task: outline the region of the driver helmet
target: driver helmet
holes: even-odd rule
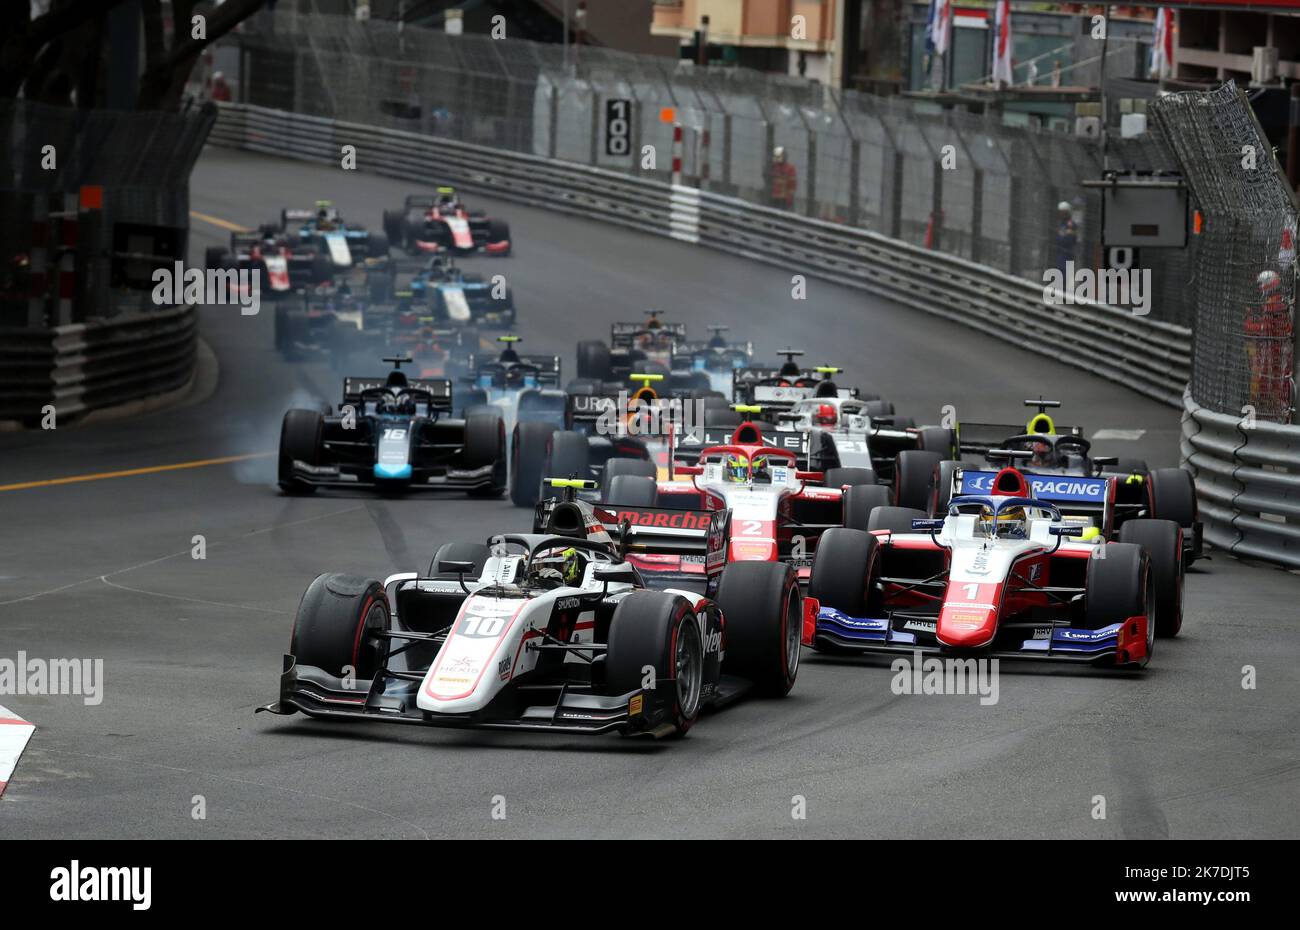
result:
[[[816,425],[829,426],[834,426],[837,422],[837,412],[835,406],[831,404],[819,404],[816,412],[813,417],[813,421]]]
[[[1052,447],[1050,443],[1043,441],[1034,441],[1031,445],[1032,458],[1030,459],[1031,465],[1042,466],[1050,466],[1053,462],[1053,456]]]
[[[727,480],[734,483],[743,483],[749,481],[749,461],[745,456],[728,455],[724,463],[724,474]]]
[[[537,574],[540,579],[551,581],[568,586],[579,586],[585,574],[586,558],[577,548],[569,547],[560,552],[538,560],[537,567]]]
[[[1026,513],[1024,507],[1008,507],[1001,510],[996,517],[996,526],[992,510],[984,510],[979,517],[978,526],[983,535],[990,537],[996,536],[1004,538],[1024,538],[1026,527]]]
[[[770,483],[771,475],[769,468],[769,459],[765,456],[753,458],[750,471],[752,479],[757,482],[763,482]]]

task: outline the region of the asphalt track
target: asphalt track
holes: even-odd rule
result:
[[[0,837],[906,837],[1294,837],[1299,835],[1297,576],[1219,557],[1189,576],[1184,635],[1159,644],[1143,675],[1003,665],[997,705],[971,697],[893,695],[885,660],[827,660],[806,651],[797,687],[784,701],[751,701],[702,720],[684,741],[666,743],[326,724],[251,713],[273,697],[294,608],[305,585],[322,569],[376,575],[423,566],[438,543],[527,527],[527,515],[504,502],[472,502],[457,497],[390,500],[340,494],[284,499],[272,488],[273,458],[250,458],[230,463],[0,491],[0,656],[103,658],[106,696],[98,707],[74,697],[1,696],[3,703],[39,727],[0,805]],[[790,341],[809,351],[809,361],[839,363],[921,422],[935,422],[947,403],[965,420],[1020,420],[1019,399],[1044,393],[1064,401],[1062,417],[1096,430],[1145,430],[1139,440],[1099,441],[1098,451],[1145,457],[1153,466],[1176,464],[1177,412],[1090,376],[943,322],[812,278],[806,302],[791,300],[791,273],[692,246],[474,197],[511,220],[518,255],[481,265],[507,274],[517,294],[526,349],[562,351],[571,367],[575,339],[656,306],[696,324],[727,323],[767,353]],[[272,315],[205,309],[202,330],[222,366],[216,393],[200,403],[127,420],[0,436],[0,486],[273,451],[281,414],[296,399],[336,399],[337,379],[321,367],[285,364],[272,349]],[[210,148],[195,170],[193,210],[247,226],[271,219],[281,207],[331,197],[347,215],[372,225],[408,191],[402,182]],[[195,220],[191,256],[228,236],[219,226]],[[190,557],[195,535],[206,537],[206,560]],[[1242,688],[1244,666],[1256,668],[1257,688]],[[806,819],[792,817],[795,796],[805,799]],[[201,795],[207,816],[191,816]]]

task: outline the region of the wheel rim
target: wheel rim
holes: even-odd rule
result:
[[[785,666],[788,679],[793,679],[797,672],[801,654],[802,628],[802,602],[792,589],[787,595],[786,601],[785,634]]]
[[[698,626],[693,617],[688,617],[679,628],[674,659],[676,674],[677,700],[683,716],[689,719],[695,715],[702,690],[703,661],[703,649]]]

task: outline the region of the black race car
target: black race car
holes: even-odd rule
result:
[[[313,493],[318,487],[370,487],[393,491],[418,490],[461,490],[475,496],[498,496],[506,490],[507,469],[504,424],[498,411],[484,407],[469,408],[461,418],[452,417],[452,382],[448,379],[409,379],[399,366],[412,362],[409,357],[389,357],[382,360],[394,366],[385,378],[345,378],[343,402],[337,412],[297,409],[286,412],[281,428],[278,474],[280,488],[287,494]]]

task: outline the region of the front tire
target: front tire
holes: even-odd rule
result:
[[[292,409],[286,413],[283,419],[280,437],[278,464],[278,485],[285,494],[294,495],[313,494],[316,488],[295,476],[293,468],[293,461],[301,461],[309,465],[318,465],[323,427],[323,416],[318,410]]]
[[[531,421],[519,423],[515,428],[510,459],[510,495],[513,504],[522,507],[531,507],[537,503],[547,455],[547,448],[556,429],[553,424]]]
[[[938,467],[943,457],[937,452],[918,450],[904,450],[898,454],[896,461],[894,492],[895,504],[900,507],[910,507],[928,512],[932,502],[932,498]]]
[[[1156,635],[1162,637],[1175,637],[1181,629],[1183,608],[1184,567],[1181,529],[1175,521],[1163,519],[1132,519],[1120,526],[1119,542],[1141,545],[1150,560],[1151,588],[1149,596],[1155,603],[1157,611]]]
[[[352,677],[360,684],[372,680],[381,667],[384,651],[383,645],[369,634],[389,630],[390,610],[382,584],[378,581],[357,576],[336,573],[318,575],[305,591],[296,615],[289,650],[300,666],[314,667],[340,678]]]
[[[619,602],[612,617],[605,661],[606,688],[610,695],[619,696],[642,690],[647,674],[654,677],[654,700],[662,704],[675,737],[684,735],[694,723],[700,712],[704,681],[704,643],[699,619],[684,598],[660,592],[634,591]]]
[[[761,694],[777,697],[787,694],[795,682],[799,665],[803,617],[802,599],[793,567],[785,563],[767,562],[736,562],[725,566],[715,599],[723,613],[726,639],[723,672],[750,680]]]

